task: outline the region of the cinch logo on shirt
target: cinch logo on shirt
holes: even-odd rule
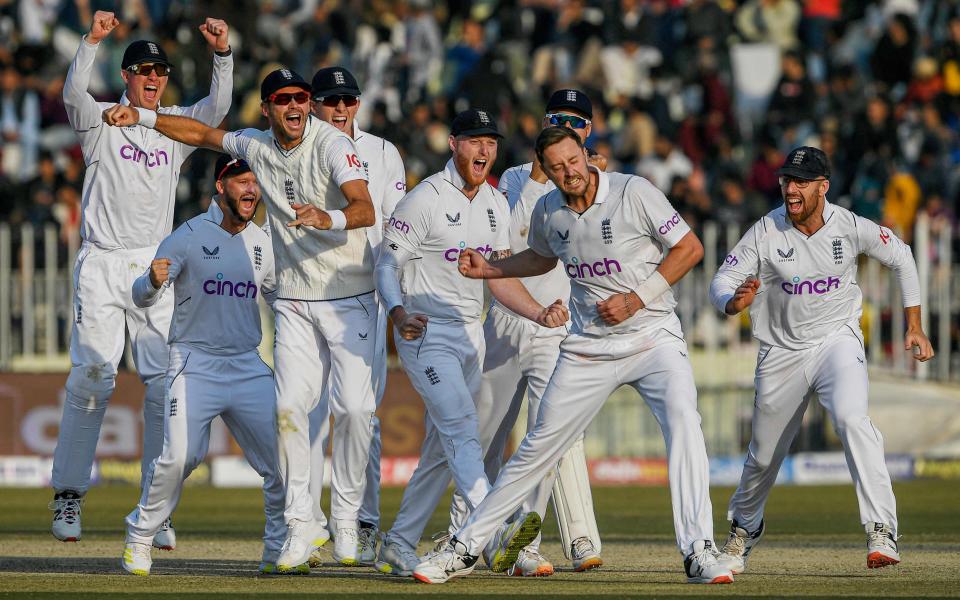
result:
[[[255,283],[251,281],[243,282],[234,282],[227,280],[223,280],[223,273],[218,273],[215,280],[210,278],[203,283],[203,290],[207,295],[228,296],[239,298],[255,299],[257,295],[257,287]]]
[[[801,281],[799,277],[795,277],[790,281],[783,281],[780,288],[789,295],[823,294],[833,289],[838,289],[840,284],[840,278],[832,276],[826,279],[806,280]]]
[[[403,233],[409,233],[411,227],[407,223],[391,216],[388,223],[388,227],[392,227]]]
[[[145,164],[149,168],[169,165],[169,161],[168,154],[162,150],[152,151],[148,153],[141,150],[129,144],[124,144],[119,151],[120,157],[123,159]],[[161,163],[161,157],[163,162]]]
[[[576,257],[573,257],[570,263],[565,263],[565,270],[569,278],[574,279],[580,279],[612,275],[615,269],[617,273],[623,272],[621,266],[615,259],[608,258],[604,258],[592,263],[586,262],[581,263]]]
[[[450,248],[444,252],[444,258],[449,262],[457,262],[461,251],[466,247],[465,241],[460,243],[458,248]],[[482,254],[486,257],[493,251],[492,247],[488,244],[487,245],[475,248],[476,251]]]
[[[664,222],[658,229],[659,233],[665,235],[681,222],[680,214],[676,211],[673,216]]]

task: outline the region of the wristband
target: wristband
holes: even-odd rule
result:
[[[343,211],[339,210],[326,211],[331,220],[331,225],[329,229],[334,231],[338,231],[346,229],[347,221]]]
[[[135,107],[135,108],[139,115],[139,125],[149,129],[154,129],[157,119],[157,113],[154,111],[140,107]]]
[[[232,53],[232,47],[228,45],[228,49],[222,52],[216,50],[214,51],[216,56],[222,57],[226,57],[231,55]]]
[[[645,307],[649,307],[654,301],[670,289],[669,284],[659,271],[655,271],[643,282],[638,287],[635,292],[644,304]]]

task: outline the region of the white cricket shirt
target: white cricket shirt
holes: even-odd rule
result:
[[[117,103],[96,101],[87,91],[98,46],[90,44],[84,38],[68,71],[63,90],[63,97],[69,122],[78,135],[87,169],[83,182],[80,232],[83,240],[103,249],[135,249],[156,246],[172,229],[175,195],[182,163],[196,148],[171,140],[154,130],[139,126],[111,127],[102,122],[102,112]],[[159,107],[158,113],[191,117],[213,127],[219,124],[230,109],[233,87],[232,77],[233,57],[214,56],[210,95],[191,106]],[[130,104],[124,95],[119,102]]]
[[[623,356],[643,350],[657,331],[664,328],[682,338],[680,323],[674,312],[676,300],[669,290],[651,304],[617,325],[607,325],[599,317],[596,304],[614,295],[636,290],[660,265],[667,249],[672,247],[691,230],[661,192],[644,178],[614,172],[604,173],[591,166],[590,170],[599,175],[596,200],[582,215],[569,208],[562,193],[557,189],[542,197],[535,207],[531,218],[528,244],[533,251],[543,256],[558,257],[571,284],[570,302],[572,326],[564,348],[576,347],[580,354]],[[596,338],[604,338],[603,343],[598,343]]]
[[[371,292],[374,288],[372,250],[364,228],[337,231],[321,230],[308,226],[289,228],[285,225],[297,217],[290,203],[313,204],[324,210],[341,210],[348,204],[339,186],[351,180],[367,180],[356,144],[349,136],[314,116],[308,115],[301,143],[287,151],[277,144],[271,130],[246,129],[226,134],[222,143],[224,151],[247,162],[257,177],[266,205],[276,261],[279,298],[311,301],[340,299]]]
[[[215,355],[232,355],[256,350],[261,340],[261,324],[257,298],[261,293],[271,305],[276,295],[274,258],[270,237],[259,227],[250,222],[239,234],[232,235],[220,226],[223,214],[214,200],[208,211],[187,221],[161,242],[155,258],[170,258],[169,283],[174,283],[175,306],[168,337],[168,343],[183,343]],[[149,270],[135,281],[133,288],[134,302],[141,307],[153,305],[170,285],[165,283],[158,291],[150,282]]]
[[[919,280],[910,247],[886,229],[841,207],[826,202],[824,208],[824,226],[808,237],[793,226],[783,205],[769,213],[752,226],[724,260],[711,283],[710,296],[712,304],[722,312],[738,286],[749,276],[757,276],[762,283],[750,308],[753,335],[762,343],[795,350],[818,346],[826,337],[847,326],[862,340],[859,323],[862,310],[862,293],[857,284],[857,256],[866,254],[895,270],[899,278],[904,306],[919,305]]]
[[[404,265],[401,284],[404,307],[408,313],[420,313],[440,322],[471,322],[480,318],[483,304],[483,281],[463,277],[458,271],[458,260],[461,249],[472,247],[488,258],[493,251],[508,249],[509,212],[505,198],[493,187],[485,182],[471,201],[461,192],[464,182],[451,159],[444,170],[425,179],[401,200],[388,222],[383,248],[384,252],[403,250],[415,256]]]
[[[360,130],[354,121],[354,138],[368,183],[369,190],[376,213],[375,225],[367,228],[368,238],[373,249],[374,261],[379,254],[380,244],[389,219],[400,200],[406,192],[406,179],[404,166],[398,150],[392,143],[382,138]]]

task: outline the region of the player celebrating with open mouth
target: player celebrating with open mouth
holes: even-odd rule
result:
[[[536,140],[537,157],[557,189],[539,199],[530,220],[529,249],[501,261],[488,262],[481,254],[468,250],[460,256],[460,270],[466,277],[492,279],[537,275],[549,272],[560,259],[571,282],[571,333],[562,344],[559,361],[542,398],[537,421],[503,469],[487,497],[441,551],[428,556],[414,569],[414,578],[435,584],[470,573],[491,534],[515,511],[600,411],[610,393],[623,384],[631,385],[642,395],[660,424],[665,439],[676,536],[689,583],[731,583],[731,572],[717,563],[713,541],[708,462],[697,406],[697,390],[670,287],[700,261],[703,251],[701,243],[659,190],[643,178],[616,173],[605,173],[588,164],[587,154],[577,133],[560,126],[543,130]],[[494,570],[507,568],[539,531],[516,525],[497,535]],[[515,522],[531,523],[525,514]]]
[[[895,271],[899,280],[907,325],[905,350],[919,349],[914,359],[925,362],[935,355],[922,329],[919,278],[910,248],[887,229],[826,201],[831,168],[824,152],[815,147],[800,147],[792,151],[779,171],[784,203],[757,222],[728,254],[716,274],[709,290],[715,308],[733,316],[749,308],[754,337],[760,342],[755,378],[756,392],[751,439],[740,483],[729,504],[730,534],[719,560],[735,573],[744,572],[749,554],[764,532],[763,510],[781,465],[800,427],[810,391],[815,391],[823,407],[828,411],[841,441],[856,489],[862,523],[867,531],[867,567],[876,568],[898,563],[896,503],[884,458],[883,439],[867,414],[868,378],[860,321],[863,295],[856,283],[858,255],[869,255]]]

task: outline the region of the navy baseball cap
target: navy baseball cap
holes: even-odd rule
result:
[[[150,63],[163,64],[169,67],[172,66],[163,48],[156,42],[144,40],[139,40],[131,43],[126,49],[122,58],[121,66],[124,70],[131,66],[144,63]]]
[[[547,103],[546,112],[551,112],[562,109],[570,109],[584,115],[589,119],[592,119],[592,104],[588,97],[581,91],[574,89],[561,89],[554,92]]]
[[[215,181],[219,181],[225,178],[234,176],[251,171],[249,165],[242,159],[235,159],[226,154],[221,154],[216,163],[214,171],[215,177]]]
[[[451,134],[456,137],[463,136],[469,137],[490,135],[501,138],[504,136],[498,131],[496,123],[485,110],[481,110],[469,109],[456,115],[451,126]]]
[[[318,99],[322,97],[344,95],[361,96],[361,91],[356,79],[349,70],[342,67],[328,67],[317,71],[312,80],[313,99]]]
[[[830,179],[831,171],[829,161],[825,153],[818,148],[807,146],[802,146],[791,151],[787,157],[782,167],[778,170],[777,174],[806,180],[813,180],[822,177],[826,179]]]
[[[309,83],[304,80],[298,73],[286,68],[280,68],[272,72],[265,77],[261,85],[261,100],[265,101],[275,92],[280,89],[291,86],[300,87],[308,92],[312,89]]]

